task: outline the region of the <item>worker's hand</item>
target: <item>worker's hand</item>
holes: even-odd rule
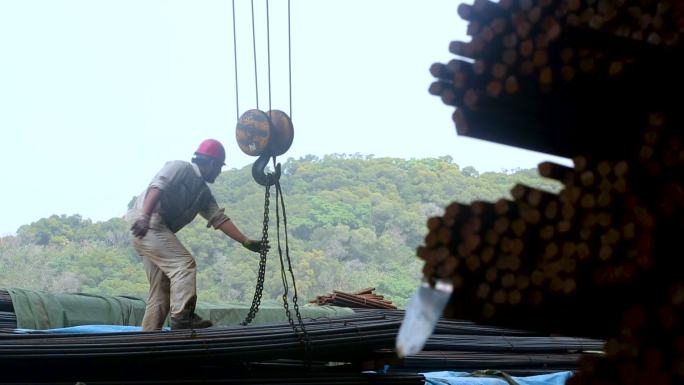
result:
[[[134,236],[142,239],[148,231],[150,227],[150,216],[144,214],[138,219],[137,219],[131,227],[131,230]]]
[[[269,243],[267,240],[265,243],[261,241],[248,239],[242,243],[242,246],[251,251],[259,253],[263,250],[267,253],[270,249]]]

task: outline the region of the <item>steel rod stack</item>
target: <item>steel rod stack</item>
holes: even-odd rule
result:
[[[119,378],[115,381],[105,380],[96,380],[88,381],[87,384],[100,385],[150,385],[171,384],[184,385],[207,384],[236,384],[275,385],[279,384],[290,385],[424,385],[424,376],[416,373],[394,374],[372,373],[354,373],[347,371],[331,370],[303,373],[301,367],[287,371],[277,370],[268,366],[252,365],[246,368],[223,368],[219,370],[212,368],[200,368],[201,372],[197,371],[187,371],[179,375],[173,376],[168,373],[160,380],[156,379],[147,380],[133,374],[126,378]],[[40,380],[13,382],[11,384],[62,385],[72,385],[85,382]]]
[[[420,353],[406,357],[396,366],[406,369],[412,369],[421,372],[444,368],[468,371],[493,368],[523,375],[564,370],[577,370],[580,353],[594,352],[595,355],[602,349],[603,341],[578,338],[540,336],[482,335],[465,335],[441,334],[439,328],[428,340],[424,348]]]
[[[352,308],[387,309],[396,309],[396,306],[390,301],[384,298],[384,296],[373,293],[376,288],[368,288],[352,293],[348,293],[336,290],[331,294],[323,296],[319,296],[314,300],[309,302],[321,305],[328,305],[348,307]]]
[[[292,332],[289,323],[244,327],[216,328],[171,332],[76,334],[59,334],[37,333],[28,334],[0,333],[0,370],[3,374],[3,381],[16,380],[46,379],[57,382],[61,379],[87,382],[120,377],[127,379],[128,374],[138,372],[156,375],[175,365],[186,368],[199,368],[203,366],[240,366],[247,362],[260,362],[284,359],[348,362],[350,357],[355,361],[361,361],[376,349],[389,347],[393,345],[400,322],[381,315],[368,314],[321,320],[305,321],[309,339],[304,345]],[[146,378],[142,374],[135,379]]]
[[[458,14],[469,23],[470,42],[452,42],[448,49],[458,57],[445,64],[436,63],[429,69],[436,79],[428,91],[456,109],[453,116],[458,134],[573,158],[574,168],[548,163],[539,164],[539,175],[560,181],[564,188],[556,195],[519,184],[511,190],[511,198],[492,202],[454,203],[445,208],[445,215],[428,219],[425,244],[417,249],[418,257],[425,260],[423,275],[433,284],[438,278],[451,281],[455,289],[444,315],[488,324],[605,339],[605,357],[585,357],[572,384],[684,384],[684,285],[681,235],[684,231],[684,120],[677,96],[684,85],[684,2],[649,0],[502,0],[497,3],[477,0],[471,5],[459,5]]]
[[[445,64],[436,62],[429,70],[437,79],[430,87],[430,93],[439,96],[445,104],[458,107],[453,116],[459,134],[565,156],[594,153],[609,159],[621,159],[622,149],[613,147],[616,137],[628,145],[634,145],[643,126],[636,123],[648,105],[653,110],[672,103],[665,90],[679,91],[675,84],[682,80],[679,26],[681,22],[678,10],[681,6],[679,1],[567,0],[558,1],[536,0],[512,0],[495,3],[479,0],[472,5],[459,5],[459,14],[469,22],[470,42],[453,41],[448,49],[458,57]],[[553,130],[553,134],[544,134],[548,130]]]
[[[362,373],[350,371],[349,368],[318,368],[304,373],[301,365],[289,369],[280,367],[276,364],[252,364],[241,367],[204,367],[173,373],[168,369],[152,379],[147,379],[150,375],[142,368],[128,368],[129,376],[116,376],[116,380],[102,379],[89,380],[86,384],[105,385],[149,385],[172,384],[184,385],[201,384],[250,384],[267,385],[271,384],[308,385],[424,385],[424,376],[416,373],[399,373],[395,374],[373,373]],[[11,382],[12,384],[71,385],[75,383],[85,383],[83,381],[53,380],[38,378],[30,381],[22,380]],[[135,373],[129,371],[138,369],[142,371]],[[80,378],[93,378],[85,376],[76,376]]]
[[[440,318],[433,333],[426,343],[422,351],[400,360],[396,358],[396,353],[391,349],[380,349],[376,351],[376,367],[390,366],[390,372],[405,371],[425,372],[446,368],[454,370],[472,371],[482,369],[496,369],[519,375],[531,375],[562,370],[576,370],[579,354],[592,352],[599,354],[605,341],[593,339],[550,336],[523,330],[512,329],[476,324],[470,321]],[[359,311],[363,314],[383,314],[390,319],[404,319],[403,310],[368,310]]]
[[[398,361],[392,346],[405,312],[395,309],[359,309],[356,315],[324,320],[306,320],[310,336],[310,347],[302,346],[287,323],[245,327],[215,328],[191,331],[136,333],[65,334],[0,332],[0,370],[3,374],[3,381],[22,383],[101,383],[138,384],[174,382],[183,384],[200,381],[220,383],[385,384],[418,384],[423,378],[416,373],[444,368],[459,368],[466,371],[481,369],[498,369],[522,375],[576,369],[578,353],[600,350],[604,341],[582,338],[550,337],[527,331],[480,325],[468,321],[440,319],[423,352]],[[382,369],[390,367],[388,375],[358,374],[362,369]],[[167,370],[174,365],[193,369],[179,372]],[[337,365],[328,365],[333,360]]]

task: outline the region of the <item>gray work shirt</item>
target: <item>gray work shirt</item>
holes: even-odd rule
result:
[[[134,206],[127,214],[128,221],[132,223],[141,215],[145,197],[149,188],[155,187],[162,191],[161,196],[153,211],[151,226],[155,225],[155,213],[159,216],[161,220],[173,233],[177,232],[194,219],[198,213],[208,221],[207,227],[212,226],[216,228],[229,219],[225,214],[223,209],[219,208],[214,197],[202,176],[196,164],[184,161],[168,161],[153,179],[146,190],[138,196]]]

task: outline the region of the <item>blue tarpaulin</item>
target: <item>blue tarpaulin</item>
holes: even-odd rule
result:
[[[137,326],[115,325],[81,325],[71,327],[47,329],[42,330],[28,329],[15,329],[14,331],[18,333],[82,333],[86,334],[91,333],[110,333],[133,332],[141,332],[143,327]],[[169,328],[165,326],[164,330],[169,330]]]
[[[464,372],[441,371],[437,372],[432,372],[420,373],[426,377],[426,384],[437,385],[533,385],[564,385],[569,378],[574,374],[570,371],[564,371],[540,375],[521,377],[505,375],[504,373],[496,371],[483,371],[470,373]]]

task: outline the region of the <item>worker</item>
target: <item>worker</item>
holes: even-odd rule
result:
[[[207,227],[218,229],[253,252],[259,252],[264,248],[268,251],[268,243],[248,239],[218,205],[207,184],[214,182],[225,163],[225,149],[218,140],[208,139],[201,143],[190,162],[178,160],[167,162],[152,180],[148,187],[135,201],[134,205],[125,216],[131,227],[134,248],[141,257],[150,286],[148,299],[142,323],[143,331],[161,330],[170,310],[171,329],[193,329],[211,327],[212,323],[197,316],[195,310],[197,298],[196,289],[196,260],[174,234],[195,218],[198,213],[208,221]]]

